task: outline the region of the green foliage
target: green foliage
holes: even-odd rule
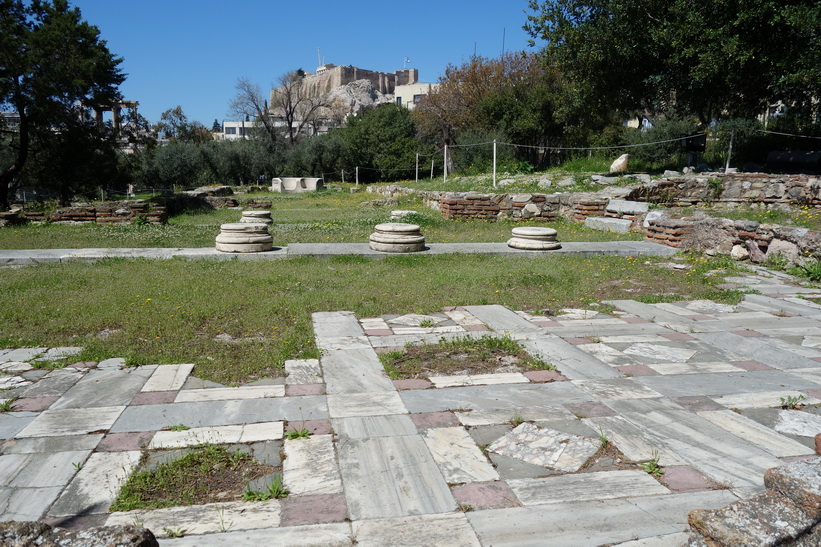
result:
[[[38,165],[45,161],[56,164],[52,173],[60,174],[60,167],[71,168],[56,181],[58,191],[64,198],[82,179],[82,175],[94,175],[87,160],[88,156],[98,156],[102,172],[110,160],[114,147],[110,140],[101,137],[99,128],[93,131],[91,125],[77,118],[76,104],[109,104],[120,97],[117,87],[125,78],[119,67],[121,60],[110,53],[97,28],[82,20],[79,9],[71,7],[66,0],[27,2],[20,0],[0,0],[0,49],[3,59],[0,74],[0,110],[16,112],[20,119],[15,131],[0,139],[0,161],[0,208],[7,207],[9,184],[18,178],[27,164],[34,159],[31,150],[39,150]],[[30,172],[27,176],[47,186],[44,173]],[[81,153],[81,158],[71,158],[74,153]]]
[[[288,431],[285,435],[285,439],[302,439],[307,438],[311,435],[311,431],[304,427],[300,429],[295,429]]]
[[[0,413],[3,413],[12,411],[14,404],[19,397],[11,397],[0,402]]]
[[[630,161],[631,169],[657,170],[677,166],[680,162],[682,145],[678,139],[682,136],[693,133],[696,127],[695,119],[671,119],[662,117],[654,120],[652,129],[644,131],[640,129],[625,128],[623,134],[623,144],[632,145],[666,141],[672,141],[661,144],[635,147],[626,150],[630,155]]]
[[[798,396],[789,395],[785,397],[780,397],[781,408],[786,409],[796,409],[800,408],[800,404],[806,397],[802,394],[796,395]]]
[[[355,117],[349,119],[348,125],[342,132],[342,140],[345,147],[344,158],[345,170],[353,174],[355,166],[360,166],[359,181],[368,181],[405,179],[413,175],[417,151],[419,147],[416,138],[416,127],[409,110],[396,104],[386,104],[375,108],[365,110]]]
[[[272,499],[281,499],[287,497],[289,493],[289,491],[283,484],[281,475],[276,474],[268,486],[265,491],[255,491],[247,487],[243,494],[243,501],[266,501]]]
[[[654,451],[652,459],[642,464],[643,470],[649,474],[653,475],[655,477],[661,477],[664,473],[663,469],[659,464],[659,458],[658,451]]]

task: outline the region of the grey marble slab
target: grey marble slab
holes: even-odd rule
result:
[[[317,338],[327,338],[356,337],[363,336],[364,332],[355,316],[354,312],[342,311],[335,312],[317,312],[312,315],[315,334]]]
[[[154,371],[153,369],[137,368],[132,368],[127,370],[91,370],[69,389],[52,405],[49,409],[105,407],[128,405],[136,394],[140,392],[143,386]]]
[[[581,473],[542,478],[509,480],[508,484],[522,504],[526,506],[550,504],[561,504],[576,501],[606,500],[647,495],[658,495],[671,493],[668,489],[662,485],[649,474],[639,470],[620,470],[589,473]]]
[[[694,374],[647,376],[640,376],[635,379],[655,391],[667,397],[726,395],[740,393],[754,393],[770,391],[775,387],[782,390],[820,389],[821,385],[789,373],[776,370],[765,370],[761,371],[744,371],[728,373],[716,373]]]
[[[493,330],[499,333],[523,334],[524,333],[537,333],[542,331],[542,329],[511,311],[504,306],[496,305],[465,306],[466,310]]]
[[[478,539],[463,513],[452,513],[356,521],[352,523],[353,536],[358,545],[369,546],[396,546],[409,545],[447,547],[480,547]]]
[[[126,451],[124,452],[103,452],[93,454],[50,509],[48,515],[55,517],[106,513],[119,491],[122,484],[140,461],[140,451]]]
[[[369,416],[338,418],[333,418],[331,422],[334,431],[339,438],[361,439],[379,437],[386,437],[410,435],[416,435],[418,431],[415,425],[408,415],[397,415]]]
[[[522,346],[534,356],[555,366],[559,372],[571,380],[617,378],[623,377],[623,374],[606,363],[572,345],[559,337],[538,337],[540,338],[522,341]]]
[[[385,375],[383,366],[373,348],[368,347],[360,349],[329,350],[320,359],[327,394],[386,392],[395,391],[395,387],[389,378]]]
[[[787,370],[795,368],[814,368],[818,366],[817,362],[790,351],[786,348],[774,348],[767,338],[744,337],[728,332],[714,332],[710,333],[697,333],[692,336],[718,347],[732,348],[733,352],[781,370]]]
[[[74,435],[86,434],[101,430],[108,430],[124,410],[125,406],[107,407],[47,410],[42,413],[16,435],[17,438]]]
[[[366,439],[349,439],[338,443],[337,450],[350,519],[355,520],[451,512],[456,509],[456,504],[444,479],[422,438],[418,436],[387,437]]]

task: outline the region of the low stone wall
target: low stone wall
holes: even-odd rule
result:
[[[794,205],[821,205],[821,176],[801,174],[791,175],[760,173],[702,173],[692,175],[670,176],[651,183],[633,188],[626,198],[630,200],[670,203],[679,206],[689,206],[705,202],[730,206],[754,203]]]
[[[729,254],[737,259],[752,258],[755,262],[778,256],[790,263],[795,263],[806,257],[821,258],[821,231],[771,224],[761,224],[755,221],[722,219],[706,217],[702,218],[683,218],[679,219],[662,217],[648,222],[645,239],[685,250],[696,250],[711,254]]]
[[[150,224],[167,224],[168,216],[166,208],[141,201],[127,201],[93,206],[78,206],[59,209],[53,213],[48,215],[24,213],[27,219],[34,220],[42,220],[47,219],[53,222],[68,223],[92,223],[108,225],[121,224],[131,224],[139,217],[145,218]]]

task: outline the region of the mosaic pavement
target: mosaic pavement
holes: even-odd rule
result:
[[[287,361],[287,377],[230,388],[197,379],[193,364],[124,367],[121,358],[95,363],[73,363],[79,348],[25,348],[0,351],[0,397],[18,397],[11,412],[0,413],[0,520],[37,520],[70,527],[110,524],[143,524],[162,537],[164,528],[186,530],[186,537],[160,539],[163,545],[271,544],[290,545],[446,545],[685,545],[687,512],[696,508],[716,508],[763,490],[763,472],[786,461],[815,457],[814,436],[821,431],[821,410],[807,406],[802,410],[781,410],[781,398],[800,397],[810,406],[821,401],[821,292],[791,283],[789,277],[760,270],[728,282],[756,290],[735,307],[705,301],[647,304],[629,300],[608,302],[598,310],[558,310],[547,315],[533,315],[496,306],[455,307],[435,314],[358,318],[347,312],[314,313],[314,328],[322,359]],[[239,447],[280,470],[292,495],[281,500],[111,513],[107,510],[122,482],[136,468],[145,449],[155,456],[208,441]],[[384,375],[377,353],[446,337],[508,335],[558,370],[455,376],[393,382]],[[666,473],[660,478],[605,457],[588,466],[604,436],[628,462],[657,460]],[[38,359],[65,359],[72,365],[52,372],[31,366]],[[286,430],[310,428],[309,439],[284,439]],[[175,423],[191,427],[185,431],[166,430]]]

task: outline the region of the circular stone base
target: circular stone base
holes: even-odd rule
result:
[[[542,251],[559,249],[562,245],[556,241],[557,232],[555,229],[538,227],[518,227],[512,229],[512,236],[507,243],[509,247],[521,250],[537,250]]]
[[[221,232],[216,238],[216,249],[221,252],[242,253],[248,253],[270,251],[273,247],[273,238],[268,232],[267,225],[260,223],[230,223],[221,225]]]
[[[423,251],[425,248],[425,241],[424,237],[420,232],[420,227],[414,224],[398,223],[386,223],[375,226],[375,232],[370,235],[369,240],[369,246],[373,251],[396,253],[406,253]]]

